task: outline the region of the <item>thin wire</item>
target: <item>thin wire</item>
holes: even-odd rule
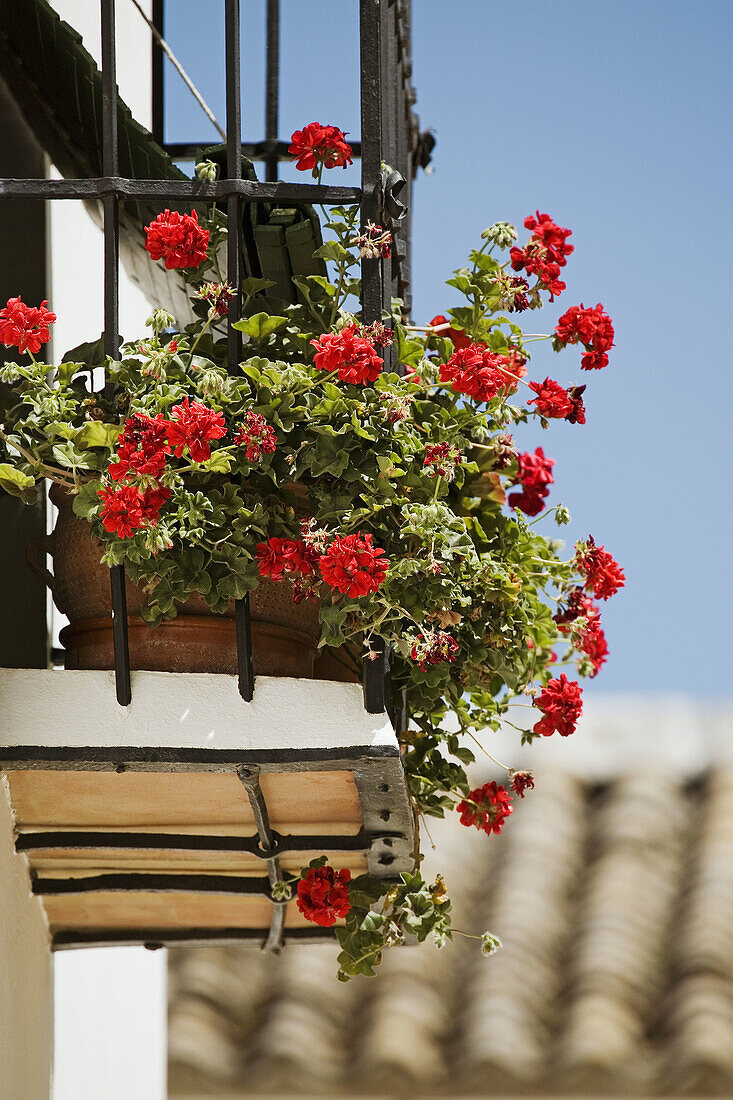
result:
[[[130,0],[149,27],[157,43],[169,59],[209,119],[213,124],[222,138],[226,141],[226,133],[219,124],[215,116],[174,54],[154,24],[145,12],[137,0]]]

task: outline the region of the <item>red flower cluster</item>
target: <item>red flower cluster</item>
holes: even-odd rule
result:
[[[105,529],[123,539],[132,537],[145,526],[158,524],[161,506],[171,496],[171,490],[166,488],[151,488],[143,491],[133,485],[124,485],[114,488],[103,488],[97,492],[104,504],[100,514]]]
[[[18,297],[9,299],[6,305],[0,312],[0,343],[6,346],[15,346],[22,352],[28,351],[32,354],[38,354],[42,344],[50,340],[50,325],[56,321],[56,315],[47,309],[48,302],[44,300],[39,307],[29,307]]]
[[[391,232],[373,223],[368,223],[365,229],[354,238],[354,243],[359,249],[361,257],[368,259],[391,259]]]
[[[313,170],[313,174],[317,175],[319,164],[326,168],[345,167],[352,162],[352,148],[346,140],[346,134],[337,127],[329,125],[323,126],[315,122],[307,125],[301,130],[294,131],[288,152],[296,161],[296,168],[302,171]]]
[[[498,835],[506,819],[514,810],[507,789],[493,781],[485,784],[480,788],[471,790],[467,800],[460,801],[456,807],[461,823],[466,826],[474,826],[489,835],[493,833]]]
[[[589,537],[585,542],[581,542],[576,545],[575,565],[582,576],[586,578],[586,588],[592,591],[597,598],[606,600],[615,594],[625,583],[625,577],[623,569],[603,547],[596,547],[593,537]]]
[[[587,625],[575,639],[575,647],[587,656],[593,665],[592,678],[596,675],[608,657],[608,648],[604,632],[600,622],[600,612],[596,603],[578,587],[574,587],[569,594],[564,608],[560,608],[553,617],[561,633],[568,634],[579,617],[587,619]]]
[[[464,349],[470,345],[471,341],[464,331],[450,327],[436,334],[436,335],[449,338],[452,342],[456,350]],[[429,323],[430,327],[436,327],[446,325],[450,325],[448,318],[443,315],[436,315]]]
[[[524,226],[533,233],[524,248],[512,247],[510,253],[512,268],[516,271],[525,270],[530,274],[536,275],[540,283],[550,291],[550,302],[566,288],[566,284],[559,279],[560,269],[566,265],[566,257],[573,252],[574,246],[565,243],[572,231],[558,226],[548,214],[541,214],[537,211],[536,216],[529,216],[524,219]]]
[[[589,621],[599,616],[599,608],[592,599],[586,595],[581,587],[575,586],[567,595],[564,607],[560,607],[552,618],[562,633],[568,633],[576,620],[581,617],[587,618]]]
[[[490,402],[502,389],[509,390],[512,384],[516,385],[517,366],[515,352],[508,356],[492,352],[483,345],[472,343],[455,351],[444,365],[440,366],[440,381],[451,382],[456,391],[471,396],[477,401]]]
[[[542,382],[530,382],[529,386],[537,394],[537,398],[530,400],[528,404],[536,404],[537,412],[545,417],[563,419],[572,409],[572,403],[566,390],[555,381],[548,377]]]
[[[423,465],[430,468],[431,476],[443,476],[448,482],[453,479],[456,466],[462,464],[463,458],[458,448],[447,442],[435,444],[426,444]]]
[[[418,636],[411,647],[410,655],[412,660],[416,662],[423,671],[427,670],[428,666],[446,662],[454,662],[459,648],[457,643],[447,632],[439,630]]]
[[[198,291],[198,297],[209,302],[211,310],[220,318],[228,314],[230,300],[234,297],[234,293],[232,285],[228,283],[222,283],[208,282],[201,285]]]
[[[302,541],[273,537],[259,544],[256,551],[256,558],[260,575],[278,581],[282,579],[284,573],[295,573],[305,576],[312,576],[315,572],[315,565],[319,555]]]
[[[337,872],[331,866],[310,867],[299,881],[297,888],[297,907],[306,919],[322,927],[334,926],[338,918],[346,917],[351,908],[348,886],[352,875],[347,868]]]
[[[543,448],[537,448],[534,453],[526,452],[518,455],[518,465],[517,480],[521,485],[521,492],[509,493],[508,502],[510,507],[519,509],[529,516],[537,516],[544,507],[544,501],[549,494],[548,486],[554,482],[552,470],[556,460],[544,456]]]
[[[191,402],[187,396],[182,403],[172,407],[172,420],[167,423],[167,435],[174,454],[180,458],[187,447],[193,462],[203,462],[209,459],[211,455],[209,441],[223,437],[227,433],[223,414],[215,412],[199,402]]]
[[[358,324],[352,324],[336,333],[324,333],[316,340],[309,341],[316,349],[314,363],[317,369],[328,371],[336,371],[339,379],[347,383],[358,384],[375,381],[381,372],[383,361],[370,341],[360,336]]]
[[[264,416],[250,410],[245,414],[244,422],[240,427],[234,438],[234,444],[244,446],[247,459],[251,462],[260,462],[263,453],[272,453],[276,450],[277,438],[275,431],[267,422]]]
[[[167,423],[161,413],[152,418],[144,414],[136,413],[125,421],[125,427],[118,440],[116,454],[117,462],[109,465],[109,474],[114,481],[120,481],[130,474],[155,478],[160,476],[165,468],[167,448]]]
[[[510,773],[511,787],[512,792],[523,799],[526,789],[534,789],[535,783],[532,773],[528,771],[513,771]]]
[[[599,616],[589,622],[587,627],[583,630],[576,643],[578,650],[587,656],[593,667],[591,678],[596,676],[607,659],[609,652],[605,634],[600,624]]]
[[[582,343],[586,350],[581,360],[581,370],[603,369],[608,363],[608,351],[613,347],[614,329],[610,316],[605,313],[601,302],[595,308],[587,308],[582,305],[572,307],[560,318],[556,327],[554,343],[556,350],[569,344]]]
[[[375,321],[368,325],[358,325],[356,329],[356,334],[370,343],[376,348],[381,347],[389,347],[394,341],[394,334],[392,330],[380,321]]]
[[[513,295],[512,303],[509,308],[509,312],[522,312],[529,308],[529,300],[526,292],[529,288],[527,280],[519,276],[508,277],[508,286]]]
[[[549,736],[556,731],[562,736],[567,736],[573,733],[577,722],[582,712],[582,689],[578,683],[568,681],[564,673],[559,678],[551,679],[534,700],[534,706],[543,712],[543,717],[532,727],[535,733],[544,736]]]
[[[537,394],[536,398],[531,400],[528,404],[535,404],[537,413],[547,418],[565,419],[572,423],[585,424],[585,411],[582,396],[586,386],[576,387],[566,390],[555,381],[548,377],[542,382],[530,382],[529,386]]]
[[[209,231],[200,227],[196,210],[192,211],[190,215],[167,209],[144,229],[147,237],[145,246],[153,260],[164,259],[166,269],[196,268],[205,260],[209,241]]]
[[[320,558],[320,566],[323,579],[327,584],[352,598],[356,598],[378,590],[385,578],[390,564],[382,549],[372,545],[372,535],[358,533],[335,539]]]

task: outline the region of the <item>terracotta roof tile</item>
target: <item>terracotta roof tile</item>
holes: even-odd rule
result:
[[[537,788],[517,803],[510,823],[498,839],[443,822],[429,823],[438,851],[427,856],[428,871],[443,867],[454,904],[455,926],[472,931],[491,930],[502,938],[505,948],[489,960],[482,959],[475,943],[461,938],[439,953],[431,945],[389,952],[377,981],[335,982],[335,947],[290,947],[276,960],[246,949],[189,950],[172,955],[170,1054],[172,1093],[239,1095],[437,1096],[560,1095],[733,1096],[733,765],[723,763],[703,777],[686,775],[682,767],[667,770],[647,758],[642,766],[609,776],[536,769]]]

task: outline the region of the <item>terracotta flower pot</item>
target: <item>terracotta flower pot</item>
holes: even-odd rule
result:
[[[109,568],[101,563],[102,544],[91,535],[89,524],[73,512],[71,498],[59,487],[53,486],[50,495],[59,512],[53,534],[36,539],[28,548],[29,566],[49,585],[56,607],[70,620],[59,636],[66,651],[65,666],[71,669],[110,669],[114,667]],[[223,614],[213,614],[201,595],[192,595],[181,607],[177,617],[151,629],[140,616],[148,601],[144,586],[137,587],[128,579],[126,585],[131,668],[157,671],[235,673],[237,668],[235,626],[233,605]],[[254,674],[341,679],[341,675],[315,671],[320,626],[317,603],[306,600],[299,604],[293,603],[291,582],[286,578],[277,584],[262,578],[256,590],[250,594]],[[329,658],[332,671],[340,669],[344,657]],[[45,568],[45,554],[53,557],[53,575]]]

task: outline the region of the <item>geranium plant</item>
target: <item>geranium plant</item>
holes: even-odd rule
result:
[[[601,305],[570,307],[549,335],[525,337],[517,320],[563,293],[570,232],[542,212],[524,219],[529,239],[520,247],[514,227],[502,221],[485,230],[469,261],[447,281],[460,303],[425,326],[406,324],[398,301],[389,317],[367,325],[359,314],[360,261],[390,254],[390,233],[378,225],[360,226],[358,208],[334,208],[323,220],[329,239],[318,251],[330,274],[297,279],[298,304],[271,299],[266,279],[242,281],[242,367],[235,377],[225,371],[227,310],[232,293],[216,259],[227,228],[221,216],[163,212],[146,230],[150,256],[185,272],[197,320],[182,327],[163,309],[152,313],[148,336],[129,341],[106,366],[106,393],[90,389],[90,367],[104,362],[93,344],[77,350],[55,367],[37,359],[55,318],[45,303],[33,308],[14,298],[0,312],[0,341],[25,355],[1,370],[0,486],[30,503],[44,478],[62,485],[103,546],[104,563],[124,563],[128,576],[150,594],[144,614],[152,627],[169,617],[195,592],[219,613],[265,578],[292,580],[294,600],[317,600],[324,644],[374,652],[378,638],[391,647],[394,692],[407,688],[412,727],[399,731],[409,787],[418,814],[440,816],[455,807],[464,825],[497,834],[512,812],[512,795],[523,797],[535,782],[525,771],[471,790],[465,770],[486,731],[496,730],[517,704],[536,707],[536,719],[521,740],[572,733],[582,709],[582,688],[567,672],[594,677],[608,656],[598,607],[624,584],[623,573],[610,554],[589,536],[568,555],[546,527],[570,520],[564,505],[548,506],[554,463],[541,447],[521,453],[510,434],[513,426],[533,418],[545,429],[554,418],[585,424],[585,385],[527,377],[532,342],[550,339],[555,350],[581,344],[580,371],[605,368],[613,341],[613,324]],[[341,976],[372,972],[385,945],[432,934],[439,945],[451,935],[449,905],[441,879],[429,887],[417,873],[396,884],[334,871],[317,860],[298,880],[297,901],[305,918],[330,926],[340,918]],[[351,151],[340,129],[312,124],[293,135],[292,153],[306,172],[347,164]],[[497,944],[487,933],[482,945],[488,954]]]

